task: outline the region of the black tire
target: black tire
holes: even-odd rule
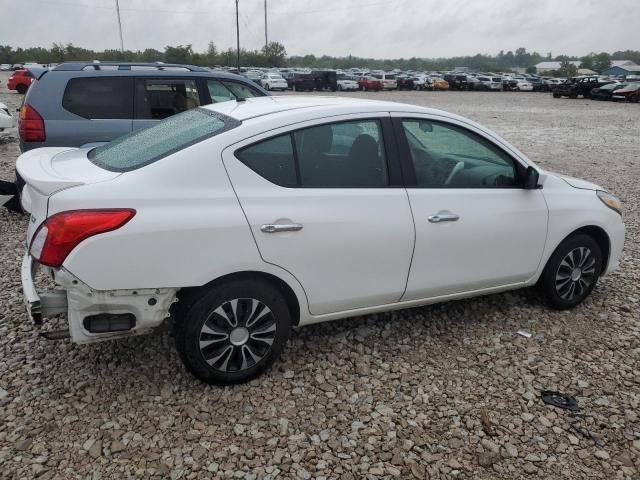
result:
[[[206,383],[220,385],[241,383],[254,379],[270,367],[283,351],[291,331],[291,316],[287,303],[279,290],[267,282],[260,280],[236,280],[205,290],[188,300],[181,310],[178,306],[178,314],[174,326],[174,333],[177,351],[188,370],[196,377]],[[212,342],[207,346],[201,347],[201,342]],[[228,331],[226,340],[220,332]],[[223,312],[225,316],[215,313],[216,309]],[[209,335],[203,328],[216,333]],[[236,332],[235,344],[232,333]],[[232,303],[237,300],[235,310]],[[230,325],[235,321],[235,328]]]
[[[560,94],[556,93],[553,93],[553,98],[560,98]]]
[[[25,94],[28,88],[27,86],[23,84],[20,84],[16,86],[16,91],[20,94]]]
[[[548,261],[539,281],[539,285],[549,305],[554,309],[563,310],[573,308],[582,302],[591,292],[595,286],[601,272],[603,259],[601,250],[598,244],[591,236],[584,234],[576,234],[564,240],[556,249]]]

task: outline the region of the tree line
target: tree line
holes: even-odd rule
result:
[[[550,52],[543,56],[537,52],[529,52],[522,47],[512,51],[501,51],[495,55],[480,54],[445,58],[421,58],[417,57],[389,59],[363,58],[350,55],[345,57],[305,55],[301,56],[287,56],[285,46],[278,42],[272,42],[261,49],[252,50],[240,49],[240,66],[265,67],[303,67],[344,69],[354,67],[374,69],[389,69],[396,68],[411,70],[444,71],[464,66],[477,71],[507,71],[513,68],[524,68],[534,71],[533,66],[542,61],[563,61],[560,75],[575,75],[576,67],[568,61],[581,61],[580,67],[600,72],[608,68],[613,60],[632,60],[640,65],[640,51],[629,50],[623,51],[594,53],[581,57],[561,55],[555,56]],[[236,66],[238,52],[234,49],[220,50],[211,41],[204,52],[196,52],[191,45],[166,46],[164,51],[149,49],[134,51],[128,50],[123,52],[113,49],[97,51],[87,49],[70,44],[54,43],[51,48],[38,47],[32,48],[14,48],[8,45],[0,45],[0,63],[18,63],[33,62],[45,64],[79,60],[181,63],[205,66]]]

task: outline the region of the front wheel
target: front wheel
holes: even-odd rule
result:
[[[561,310],[573,308],[582,302],[591,292],[595,286],[599,277],[603,262],[601,249],[598,244],[591,236],[584,234],[578,234],[568,238],[561,243],[550,258],[541,276],[539,284],[548,302],[553,308]]]
[[[16,86],[16,91],[20,94],[25,94],[27,90],[27,86],[23,84],[21,84]]]
[[[176,347],[188,370],[199,379],[210,384],[232,384],[245,382],[257,377],[270,367],[280,355],[288,339],[291,327],[291,318],[288,306],[279,290],[270,284],[260,280],[245,280],[230,282],[205,291],[176,319],[175,328]]]

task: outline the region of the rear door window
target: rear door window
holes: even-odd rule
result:
[[[89,160],[100,167],[110,171],[124,172],[134,170],[142,167],[206,139],[214,136],[236,127],[241,124],[238,120],[206,109],[197,108],[179,114],[140,130],[118,138],[110,143],[93,149],[88,154]]]
[[[123,77],[102,77],[82,77],[69,80],[63,96],[62,105],[67,111],[88,119],[131,119],[133,112],[133,84],[131,78]]]
[[[385,151],[380,121],[375,118],[326,124],[307,128],[259,142],[236,152],[237,158],[254,171],[271,182],[284,187],[339,188],[359,187],[374,188],[389,186]]]
[[[150,79],[138,78],[136,84],[135,119],[149,119],[160,120],[191,109],[200,106],[200,96],[198,91],[196,79]]]

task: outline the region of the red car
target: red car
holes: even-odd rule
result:
[[[372,77],[368,76],[362,76],[358,81],[358,85],[361,90],[365,91],[372,90],[379,91],[383,89],[383,86],[381,81]]]
[[[7,86],[9,90],[15,90],[19,93],[22,94],[26,93],[27,90],[35,78],[25,69],[21,69],[14,72],[9,78],[7,82]]]
[[[640,82],[628,83],[625,87],[624,87],[613,92],[612,99],[614,101],[622,100],[625,101],[637,103],[640,99]]]

